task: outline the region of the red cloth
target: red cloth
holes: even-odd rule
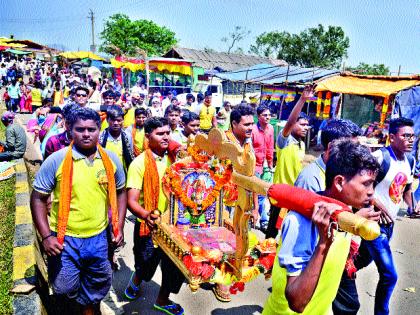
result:
[[[269,188],[267,196],[270,198],[270,202],[275,206],[280,208],[284,208],[295,211],[303,215],[308,218],[312,218],[313,207],[316,202],[323,201],[336,204],[342,207],[342,209],[335,211],[330,217],[335,221],[337,221],[337,216],[340,212],[345,211],[351,211],[349,207],[345,204],[335,199],[324,196],[319,195],[313,192],[300,188],[292,186],[285,184],[274,184]]]
[[[175,162],[177,155],[182,146],[182,145],[175,141],[171,140],[170,139],[168,146],[168,156],[170,160],[172,163]]]

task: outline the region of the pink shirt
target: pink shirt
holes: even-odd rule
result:
[[[274,130],[272,125],[268,124],[264,130],[261,129],[259,123],[254,125],[252,133],[252,138],[253,148],[255,153],[256,159],[256,164],[255,173],[262,173],[264,160],[266,159],[269,167],[272,168],[273,166],[274,137]]]

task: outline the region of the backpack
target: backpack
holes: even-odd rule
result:
[[[380,169],[376,178],[376,184],[378,184],[384,179],[390,168],[391,160],[391,156],[389,146],[385,147],[380,148],[381,153],[382,151],[383,158],[382,162],[380,166]],[[415,161],[414,157],[410,154],[405,154],[408,160],[410,166],[411,172],[411,176],[415,175],[414,174],[415,166]]]

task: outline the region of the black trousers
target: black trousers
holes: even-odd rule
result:
[[[337,294],[332,306],[334,315],[356,315],[360,307],[360,303],[358,297],[355,279],[348,278],[346,271],[344,271],[340,283]]]
[[[182,273],[170,259],[159,247],[155,248],[153,244],[151,236],[141,237],[139,235],[140,223],[136,220],[134,231],[134,248],[133,248],[135,260],[135,266],[136,276],[141,280],[147,282],[151,280],[154,275],[159,264],[161,264],[162,276],[162,287],[169,292],[174,294],[178,293],[185,279],[184,275]]]
[[[265,232],[266,239],[271,238],[276,238],[278,233],[278,228],[277,230],[276,225],[280,212],[281,208],[276,207],[272,205],[271,204],[270,210],[270,214],[268,223],[266,233]]]

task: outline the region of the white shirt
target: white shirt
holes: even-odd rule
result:
[[[406,185],[411,184],[413,180],[411,173],[410,163],[406,157],[402,160],[398,160],[392,157],[393,154],[391,152],[390,167],[384,178],[375,188],[375,198],[383,204],[391,215],[392,219],[395,219],[401,206]],[[371,154],[377,159],[377,160],[380,165],[383,160],[383,154],[381,150],[377,150]]]
[[[162,107],[164,111],[165,111],[167,107],[171,104],[171,100],[167,99],[169,98],[164,98],[166,99],[163,99],[162,103]]]

